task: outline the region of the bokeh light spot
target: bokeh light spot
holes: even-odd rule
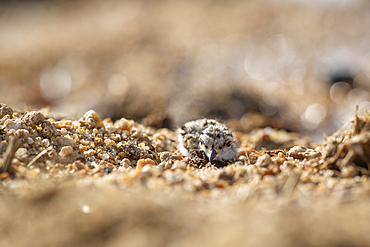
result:
[[[301,122],[303,126],[307,129],[314,129],[325,119],[327,112],[325,107],[320,104],[316,103],[307,107],[303,114],[301,118]]]
[[[72,82],[71,77],[68,71],[64,69],[58,68],[52,68],[50,67],[45,69],[41,72],[40,79],[40,87],[42,95],[46,100],[50,102],[55,102],[67,98],[71,91]]]
[[[334,84],[333,84],[330,89],[330,97],[334,102],[338,104],[342,104],[346,102],[346,96],[348,92],[349,92],[351,88],[349,84],[345,82],[338,82]]]

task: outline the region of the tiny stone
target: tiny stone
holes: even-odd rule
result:
[[[26,124],[31,126],[34,127],[37,125],[41,124],[44,120],[45,119],[43,114],[40,112],[36,111],[33,111],[26,113],[26,115],[21,118],[26,122]]]
[[[34,140],[33,139],[29,137],[30,138],[27,138],[28,145],[29,143],[30,145],[34,143]]]
[[[129,159],[125,158],[120,162],[120,165],[126,168],[131,167],[131,163]]]
[[[42,146],[49,147],[50,145],[50,141],[47,139],[43,139],[41,143]]]
[[[29,154],[27,149],[25,148],[18,148],[18,150],[16,151],[14,156],[18,159],[23,162],[28,159]]]
[[[108,166],[104,168],[104,172],[108,174],[112,172],[113,168]]]
[[[347,167],[342,168],[341,172],[342,176],[346,178],[350,178],[355,177],[358,173],[355,167],[351,166],[347,166]]]
[[[104,127],[104,125],[102,121],[98,115],[94,110],[89,110],[91,111],[86,112],[83,116],[79,121],[82,126],[90,126],[93,128]]]
[[[60,156],[62,157],[66,157],[71,154],[73,153],[73,148],[70,146],[67,146],[63,147],[59,153]]]
[[[268,165],[272,164],[272,161],[269,155],[267,154],[265,154],[259,157],[258,158],[256,164],[256,166],[265,167],[270,166]]]
[[[108,154],[103,154],[102,157],[103,160],[109,160],[110,158]]]
[[[68,133],[66,129],[67,128],[62,128],[61,131],[60,131],[62,135],[67,135]]]
[[[5,115],[9,115],[10,118],[14,117],[13,116],[13,110],[5,104],[1,103],[0,104],[0,119],[4,117]]]

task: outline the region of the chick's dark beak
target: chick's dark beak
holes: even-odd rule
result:
[[[213,148],[210,153],[209,161],[212,161],[214,159],[217,154],[217,153]]]

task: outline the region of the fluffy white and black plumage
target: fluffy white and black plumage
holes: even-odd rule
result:
[[[194,157],[197,150],[203,150],[209,161],[230,161],[235,160],[236,155],[237,151],[237,147],[235,141],[231,132],[226,126],[212,119],[199,119],[201,120],[192,121],[185,123],[179,130],[178,138],[179,142],[179,149],[182,154],[190,157]]]

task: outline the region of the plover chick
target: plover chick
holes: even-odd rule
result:
[[[182,154],[189,157],[194,157],[197,150],[203,150],[205,154],[210,162],[215,161],[228,161],[235,160],[236,155],[237,151],[237,147],[234,139],[230,130],[224,125],[220,123],[215,120],[209,119],[199,119],[201,120],[192,121],[185,123],[179,130],[178,138],[179,142],[179,149]]]

